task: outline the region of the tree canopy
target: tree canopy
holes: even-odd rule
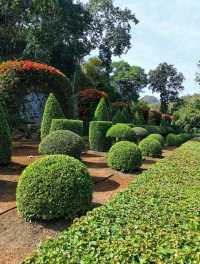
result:
[[[150,70],[148,77],[149,77],[149,89],[160,94],[161,112],[165,113],[168,109],[170,101],[171,102],[177,102],[179,94],[179,92],[183,90],[184,88],[183,84],[184,78],[183,74],[180,72],[178,72],[176,68],[172,65],[165,63],[160,63],[157,68],[153,70]]]

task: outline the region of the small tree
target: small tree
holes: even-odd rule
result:
[[[109,119],[109,110],[108,105],[105,98],[103,96],[100,100],[100,101],[98,105],[94,114],[94,120],[97,121],[108,121]]]
[[[5,165],[9,163],[11,159],[11,136],[10,129],[8,124],[7,117],[4,110],[3,106],[0,103],[0,165]]]
[[[155,70],[151,70],[149,73],[149,90],[150,88],[153,92],[157,92],[160,93],[160,100],[161,104],[160,111],[164,113],[166,113],[170,102],[177,102],[178,98],[179,92],[183,90],[184,88],[182,84],[184,80],[184,77],[182,73],[177,71],[177,69],[172,65],[170,65],[166,63],[163,63],[158,65],[158,66]]]
[[[56,119],[63,118],[65,117],[61,108],[56,98],[53,94],[50,94],[46,102],[44,112],[42,117],[41,128],[41,139],[45,138],[49,133],[51,126],[52,119]]]

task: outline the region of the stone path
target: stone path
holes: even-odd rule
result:
[[[30,163],[39,158],[37,151],[37,145],[24,144],[14,148],[12,159],[12,164],[6,168],[0,168],[0,264],[13,264],[18,263],[26,256],[30,255],[32,251],[41,241],[55,237],[60,232],[67,228],[70,224],[63,220],[47,222],[27,223],[18,215],[16,208],[15,193],[18,179],[23,169]],[[125,174],[117,172],[107,167],[106,161],[104,153],[98,153],[90,151],[82,155],[82,160],[88,167],[88,169],[92,177],[94,185],[93,202],[94,207],[104,204],[110,200],[120,191],[128,187],[129,183],[135,180],[138,174],[152,166],[157,160],[149,158],[145,160],[141,169],[141,170],[134,174]],[[164,150],[164,156],[171,155],[173,149]]]

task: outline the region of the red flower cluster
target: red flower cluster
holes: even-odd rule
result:
[[[45,72],[49,72],[56,75],[61,75],[59,76],[65,77],[65,76],[62,72],[55,68],[46,64],[43,64],[35,62],[28,60],[24,60],[20,61],[10,61],[4,62],[0,64],[0,74],[4,74],[9,72],[12,71],[34,71]]]

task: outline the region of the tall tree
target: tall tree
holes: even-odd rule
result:
[[[108,74],[110,73],[111,69],[112,55],[119,56],[126,52],[130,49],[131,45],[131,36],[130,32],[131,28],[131,23],[136,24],[139,22],[134,14],[128,9],[122,9],[118,6],[114,6],[113,0],[89,0],[88,8],[93,18],[93,24],[95,33],[93,41],[95,40],[95,44],[99,51],[99,56],[106,68]]]
[[[160,94],[161,112],[165,113],[168,111],[169,103],[178,101],[179,92],[183,90],[184,88],[183,84],[184,78],[183,74],[180,72],[178,72],[176,68],[172,65],[165,63],[160,63],[156,69],[150,71],[148,76],[149,78],[149,89]]]
[[[115,86],[117,90],[121,95],[123,100],[128,101],[137,101],[139,97],[139,94],[142,90],[147,84],[147,76],[145,72],[141,67],[137,66],[130,66],[127,62],[123,61],[118,61],[120,62],[116,62],[112,63],[112,72],[111,77],[113,85]]]

